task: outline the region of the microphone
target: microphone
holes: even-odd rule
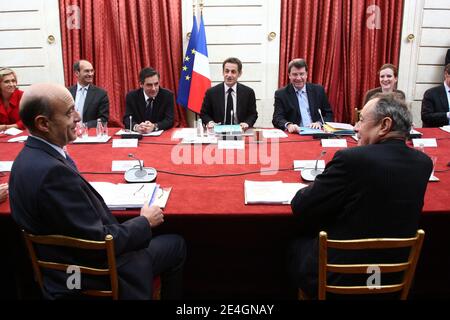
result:
[[[317,159],[316,158],[314,169],[305,169],[301,170],[301,176],[303,180],[308,181],[314,181],[317,175],[321,174],[324,170],[325,169],[318,169],[318,163],[321,158],[326,154],[326,151],[322,149],[321,153]]]
[[[130,153],[129,155],[128,153],[128,157],[132,158],[138,161],[139,165],[139,170],[135,171],[135,176],[138,177],[142,177],[146,175],[146,172],[143,168],[142,164],[140,160],[133,155],[135,154]]]
[[[137,160],[139,164],[139,168],[134,167],[127,170],[125,173],[124,177],[127,182],[132,183],[136,183],[151,182],[155,180],[157,175],[157,173],[156,169],[148,167],[147,168],[143,167],[141,161],[131,153],[127,156],[136,160]]]

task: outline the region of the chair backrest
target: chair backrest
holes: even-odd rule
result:
[[[34,244],[58,246],[90,250],[102,250],[106,251],[108,265],[106,269],[93,268],[88,266],[76,265],[79,269],[81,274],[87,274],[97,276],[109,276],[111,286],[111,290],[97,290],[91,289],[81,290],[81,294],[100,297],[110,297],[114,300],[118,300],[118,281],[115,256],[114,251],[114,241],[112,235],[107,234],[104,241],[95,241],[76,238],[59,235],[36,235],[30,234],[22,230],[31,260],[34,272],[40,287],[43,289],[43,277],[41,269],[51,269],[55,270],[66,271],[68,267],[73,265],[62,263],[42,260],[37,256]]]
[[[420,254],[425,234],[423,230],[419,229],[415,237],[409,238],[389,238],[367,239],[341,240],[329,240],[326,232],[322,231],[319,234],[319,266],[318,289],[318,296],[319,300],[325,300],[327,292],[339,294],[375,294],[396,292],[400,292],[400,299],[405,300],[408,295],[416,267]],[[328,248],[334,248],[342,250],[384,249],[410,248],[409,255],[404,262],[391,263],[349,264],[329,264],[327,256],[328,252]],[[380,285],[375,288],[368,286],[333,286],[327,284],[327,272],[333,272],[343,274],[363,274],[374,267],[379,269],[380,273],[403,272],[400,282],[387,285]]]

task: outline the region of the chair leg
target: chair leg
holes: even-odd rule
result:
[[[300,288],[298,290],[298,300],[310,300],[310,299],[304,291]]]

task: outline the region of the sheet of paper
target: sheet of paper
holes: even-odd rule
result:
[[[115,172],[124,172],[131,168],[139,166],[136,160],[113,160],[112,163],[112,171]],[[140,160],[141,165],[143,166],[144,164],[143,160]]]
[[[268,139],[273,138],[287,138],[288,136],[286,133],[279,129],[263,129],[263,137]]]
[[[268,203],[282,204],[290,200],[287,195],[283,194],[282,189],[282,181],[255,181],[245,180],[244,183],[245,200],[245,204]]]
[[[412,139],[413,145],[415,147],[437,147],[437,140],[434,138],[422,138],[420,139]]]
[[[449,133],[450,133],[450,125],[447,125],[439,128],[441,129]]]
[[[138,147],[138,139],[113,139],[112,147],[115,148],[134,148]]]
[[[17,128],[10,128],[8,129],[3,132],[4,134],[14,136],[22,133],[23,131]]]
[[[183,129],[176,130],[172,136],[172,139],[180,139],[192,137],[195,137],[197,133],[196,128],[181,128]]]
[[[347,147],[347,143],[346,139],[321,139],[322,148],[323,147]]]
[[[156,189],[156,183],[144,183],[122,184],[117,184],[106,182],[90,182],[90,183],[102,197],[109,208],[115,209],[126,208],[141,208],[145,203],[150,201]]]
[[[218,143],[218,149],[233,150],[244,150],[245,148],[245,141],[243,140],[219,140]]]
[[[215,136],[208,136],[198,137],[194,135],[194,136],[182,138],[181,144],[217,144],[218,140]]]
[[[104,143],[108,142],[111,138],[110,136],[103,136],[99,137],[95,136],[90,136],[82,138],[78,137],[73,143],[77,144],[80,143]]]
[[[12,138],[7,141],[11,143],[18,142],[25,142],[27,140],[28,136],[20,136],[18,137]]]
[[[12,164],[13,166],[13,161],[0,161],[0,172],[10,172],[11,170]]]
[[[316,162],[316,160],[294,160],[294,165],[295,171],[299,171],[303,169],[311,169],[315,168]],[[324,169],[325,167],[325,161],[323,160],[319,160],[317,163],[317,168],[320,169]]]

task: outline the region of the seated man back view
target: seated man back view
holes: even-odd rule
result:
[[[182,270],[185,258],[185,241],[177,235],[152,236],[152,229],[163,222],[163,213],[159,207],[144,205],[138,217],[119,223],[106,206],[102,198],[79,173],[74,162],[62,148],[76,139],[75,126],[81,119],[74,106],[74,100],[67,89],[57,84],[36,84],[29,87],[22,99],[20,107],[20,114],[26,127],[30,130],[30,135],[24,147],[15,160],[11,173],[10,181],[11,191],[10,196],[12,215],[17,224],[27,232],[38,235],[56,234],[86,239],[103,241],[106,234],[111,234],[114,238],[119,284],[119,299],[152,299],[152,279],[161,273],[162,298],[180,298]],[[71,290],[65,285],[70,274],[52,269],[44,274],[44,297],[51,299],[78,297],[79,290]],[[43,260],[57,261],[59,257],[69,264],[76,264],[79,259],[92,261],[101,264],[104,257],[82,255],[73,251],[67,251],[61,247],[36,247]],[[85,276],[81,280],[81,289],[107,285],[107,283],[94,282]]]
[[[427,185],[432,169],[432,161],[427,155],[406,145],[405,141],[411,127],[412,118],[403,100],[398,100],[391,94],[384,95],[378,94],[363,107],[360,120],[355,128],[358,136],[358,147],[338,151],[326,167],[324,172],[316,177],[314,183],[298,192],[291,203],[293,213],[297,220],[302,231],[301,237],[293,243],[290,249],[288,266],[290,275],[297,287],[302,289],[310,297],[317,297],[318,275],[318,234],[320,230],[326,231],[331,239],[339,240],[369,238],[400,238],[413,237],[417,230]],[[373,255],[356,251],[345,255],[339,251],[329,252],[328,259],[330,263],[352,263],[362,256],[369,264],[373,258],[388,262],[395,262],[405,251],[391,253],[377,252]],[[367,280],[373,274],[365,274],[363,279],[332,274],[328,279],[329,285],[367,285]],[[393,279],[382,278],[382,284]]]

